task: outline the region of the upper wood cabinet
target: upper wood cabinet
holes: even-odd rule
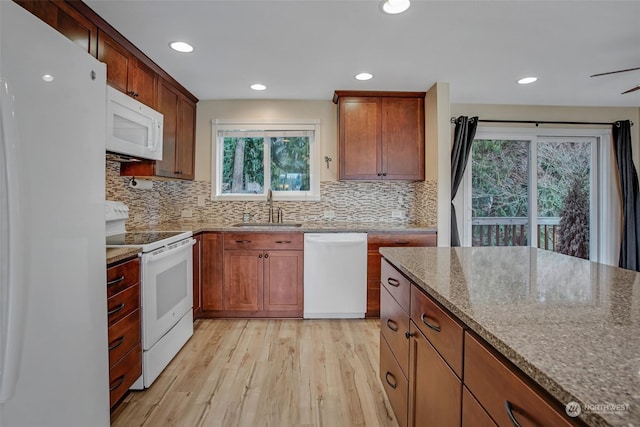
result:
[[[425,172],[425,135],[424,92],[382,92],[336,91],[333,100],[338,106],[339,144],[339,180],[424,180]]]
[[[80,46],[89,54],[96,56],[97,48],[97,37],[98,31],[97,26],[73,7],[67,2],[60,0],[52,0],[48,1],[38,0],[14,0],[21,6],[42,20]]]
[[[165,177],[187,179],[194,179],[195,123],[196,105],[168,82],[161,78],[159,86],[159,99],[158,110],[164,115],[163,148],[163,160],[156,163],[156,175]]]
[[[132,53],[104,32],[99,31],[98,36],[98,46],[97,59],[107,64],[107,81],[109,85],[133,97],[149,107],[157,109],[157,96],[158,74],[142,62]]]

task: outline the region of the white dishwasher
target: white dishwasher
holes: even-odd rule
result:
[[[363,318],[366,312],[367,272],[367,233],[304,233],[304,301],[303,318]]]

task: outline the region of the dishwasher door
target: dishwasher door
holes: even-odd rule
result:
[[[367,274],[367,233],[305,233],[304,242],[304,303],[303,318],[364,318],[366,310]]]

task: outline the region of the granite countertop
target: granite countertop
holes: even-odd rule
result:
[[[582,406],[581,419],[594,426],[640,426],[640,273],[591,262],[543,250],[521,247],[491,247],[487,248],[382,248],[379,252],[417,285],[447,308],[469,328],[484,339],[563,404],[575,401]],[[621,405],[616,408],[590,405]]]
[[[106,262],[107,266],[108,266],[117,262],[133,258],[140,255],[141,247],[120,247],[118,248],[106,248]]]
[[[172,222],[134,228],[129,231],[155,230],[158,231],[191,231],[195,234],[202,232],[320,232],[353,232],[386,233],[408,233],[429,232],[434,233],[438,230],[434,225],[393,223],[375,222],[301,222],[299,227],[266,226],[247,226],[237,227],[233,225],[241,222]]]

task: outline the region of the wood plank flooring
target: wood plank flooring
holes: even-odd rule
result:
[[[194,324],[194,335],[151,387],[143,392],[131,392],[112,414],[112,427],[153,426],[293,427],[312,426],[341,427],[362,426],[377,427],[398,426],[379,379],[379,320],[235,320],[201,319]]]

